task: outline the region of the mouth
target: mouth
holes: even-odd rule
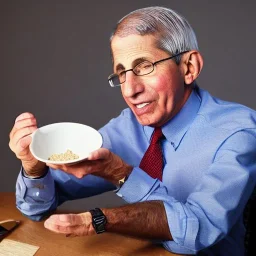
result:
[[[145,103],[143,103],[135,105],[135,106],[137,109],[141,109],[151,103],[147,102]]]
[[[133,108],[134,113],[138,116],[139,116],[151,113],[153,111],[154,107],[154,106],[153,102],[142,102],[144,103],[134,104],[132,110]]]

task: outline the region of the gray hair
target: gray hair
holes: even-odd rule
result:
[[[119,20],[110,38],[110,43],[115,35],[120,37],[124,37],[132,34],[145,35],[152,35],[156,37],[156,47],[172,55],[185,51],[192,50],[198,50],[198,46],[196,36],[192,28],[186,19],[182,16],[176,12],[170,9],[164,7],[154,6],[152,7],[148,7],[136,10],[131,12]],[[180,56],[177,56],[175,60],[177,64],[180,62]]]

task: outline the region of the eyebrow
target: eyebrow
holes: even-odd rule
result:
[[[133,68],[140,63],[145,62],[143,61],[149,60],[145,57],[142,57],[138,58],[132,61],[132,68]],[[116,72],[125,70],[125,67],[120,63],[116,65]]]

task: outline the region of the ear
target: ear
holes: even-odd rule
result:
[[[184,74],[184,83],[188,85],[193,83],[199,75],[202,69],[203,65],[203,59],[201,55],[198,51],[192,50],[194,51],[189,51],[184,57],[182,61],[182,66]]]

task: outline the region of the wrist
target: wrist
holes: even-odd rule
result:
[[[116,185],[118,186],[123,185],[123,183],[127,180],[133,169],[133,167],[129,165],[125,164],[124,165],[123,170],[117,178],[118,178],[117,181]]]
[[[31,164],[31,162],[28,163],[24,161],[22,161],[22,166],[24,171],[24,175],[27,177],[32,178],[38,178],[43,176],[47,173],[48,169],[48,168],[45,163],[38,161],[34,164]]]
[[[97,208],[96,208],[89,211],[91,214],[91,223],[93,224],[89,226],[91,227],[92,225],[94,229],[97,234],[98,234],[102,233],[106,231],[106,229],[105,227],[107,223],[107,219],[105,215],[101,209]]]

